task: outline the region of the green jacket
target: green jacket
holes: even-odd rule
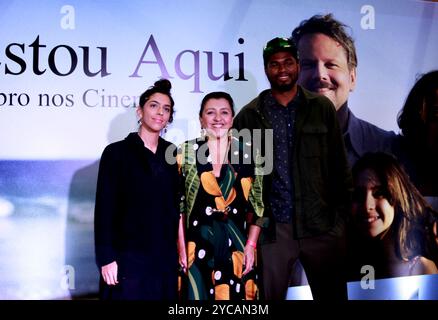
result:
[[[336,111],[329,99],[298,86],[299,96],[299,104],[296,111],[294,131],[294,148],[291,162],[294,187],[294,205],[293,222],[296,239],[310,237],[329,232],[339,235],[344,232],[346,219],[349,215],[352,189],[352,180],[350,168],[348,163],[343,139],[336,115]],[[246,128],[251,130],[260,129],[266,133],[265,129],[272,129],[272,125],[265,115],[264,108],[262,104],[263,98],[270,90],[265,90],[256,98],[241,109],[234,119],[234,128],[238,130]],[[264,217],[270,217],[269,226],[265,229],[263,242],[275,241],[275,222],[273,218],[269,198],[272,181],[272,172],[265,172],[266,176],[263,180],[263,198],[265,209]],[[272,147],[262,134],[261,147],[253,140],[253,145],[261,150],[262,157],[268,157],[266,161],[272,161],[273,155]]]
[[[198,150],[198,144],[203,142],[205,138],[200,138],[191,140],[185,142],[178,147],[178,155],[177,157],[178,167],[182,175],[181,186],[181,190],[183,190],[184,197],[181,198],[180,205],[180,212],[186,214],[187,223],[189,222],[189,218],[194,206],[200,185],[200,180],[197,169],[196,160],[196,150]],[[263,175],[257,174],[258,170],[254,168],[253,182],[250,190],[249,199],[248,199],[256,216],[254,223],[263,228],[267,223],[268,219],[264,219],[264,203],[262,198],[263,194],[262,190],[263,182]],[[233,151],[237,151],[242,154],[245,150],[240,141],[233,137],[231,140],[230,154]],[[243,161],[243,159],[239,159],[239,161]]]

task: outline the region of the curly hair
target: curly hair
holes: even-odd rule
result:
[[[143,108],[144,105],[152,95],[156,93],[160,93],[168,96],[170,100],[171,104],[171,114],[168,123],[172,123],[175,111],[174,107],[174,103],[175,104],[170,92],[172,86],[170,81],[166,79],[161,79],[157,81],[156,81],[153,86],[151,86],[144,92],[142,94],[139,99],[139,108]]]

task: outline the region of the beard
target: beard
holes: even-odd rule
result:
[[[295,83],[280,84],[273,82],[271,82],[271,89],[272,89],[279,92],[286,92],[292,90],[295,84]]]
[[[297,82],[298,76],[297,74],[289,74],[291,79],[289,82],[280,82],[275,79],[271,78],[268,77],[271,87],[271,89],[280,92],[285,92],[289,91],[293,89]]]

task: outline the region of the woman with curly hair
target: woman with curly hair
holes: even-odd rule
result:
[[[100,295],[101,299],[158,300],[176,300],[178,284],[177,272],[178,268],[177,236],[179,219],[178,200],[179,177],[175,159],[166,159],[166,152],[170,147],[175,151],[176,147],[159,136],[161,132],[172,120],[174,112],[174,101],[170,93],[171,83],[164,79],[156,82],[140,96],[137,112],[139,127],[138,131],[130,133],[125,139],[108,145],[103,152],[100,162],[95,207],[95,242],[96,258],[101,276],[100,287]]]

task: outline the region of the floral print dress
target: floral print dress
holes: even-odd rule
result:
[[[187,214],[187,229],[186,233],[188,264],[188,300],[253,300],[258,298],[257,273],[256,266],[247,274],[243,276],[244,247],[246,243],[250,225],[257,222],[258,217],[249,199],[254,180],[254,166],[250,164],[243,164],[243,160],[236,163],[230,161],[222,165],[220,176],[216,177],[213,173],[213,167],[209,159],[208,148],[205,140],[191,141],[183,145],[185,157],[185,165],[189,162],[189,157],[193,161],[189,169],[183,165],[182,171],[185,189],[181,207],[183,212]],[[235,155],[241,151],[238,147],[230,150]],[[258,196],[253,192],[252,199]],[[202,153],[206,160],[202,162]],[[247,154],[242,154],[243,157],[248,158]]]

